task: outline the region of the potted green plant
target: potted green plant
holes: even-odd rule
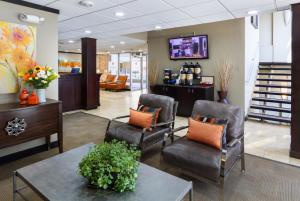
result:
[[[129,191],[133,191],[135,190],[137,175],[139,164],[138,160],[140,156],[140,151],[136,150],[136,146],[129,145],[124,142],[114,140],[111,142],[106,142],[102,144],[94,146],[90,151],[82,160],[79,164],[79,168],[78,173],[87,179],[91,187],[119,192]]]

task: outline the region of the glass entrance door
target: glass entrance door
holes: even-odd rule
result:
[[[142,77],[142,61],[141,57],[137,55],[133,55],[131,61],[131,67],[132,67],[131,71],[132,83],[131,90],[141,90],[142,88],[142,81],[141,83]]]

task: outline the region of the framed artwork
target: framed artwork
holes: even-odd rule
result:
[[[0,94],[18,93],[19,89],[19,82],[18,75],[23,73],[30,68],[35,65],[36,51],[36,27],[0,21]]]

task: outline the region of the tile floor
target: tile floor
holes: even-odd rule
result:
[[[290,127],[288,126],[264,123],[249,120],[245,122],[245,149],[246,153],[252,154],[258,156],[286,163],[293,165],[300,166],[300,160],[294,159],[289,157],[290,135]],[[101,106],[97,109],[85,112],[110,119],[118,116],[127,115],[130,107],[135,108],[137,107],[138,100],[141,93],[147,93],[144,91],[134,91],[118,92],[100,91]],[[187,125],[187,118],[181,117],[176,117],[176,127]],[[176,134],[181,136],[185,135],[186,131],[183,131]]]

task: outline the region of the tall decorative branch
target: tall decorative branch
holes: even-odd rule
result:
[[[232,75],[233,65],[227,60],[229,59],[225,59],[225,60],[218,63],[218,76],[220,84],[220,91],[227,92],[229,87],[229,83],[232,77]]]
[[[156,84],[157,83],[158,75],[158,66],[156,62],[154,62],[154,63],[151,67],[150,65],[149,72],[149,77],[148,75],[149,81],[149,85],[152,86]]]

